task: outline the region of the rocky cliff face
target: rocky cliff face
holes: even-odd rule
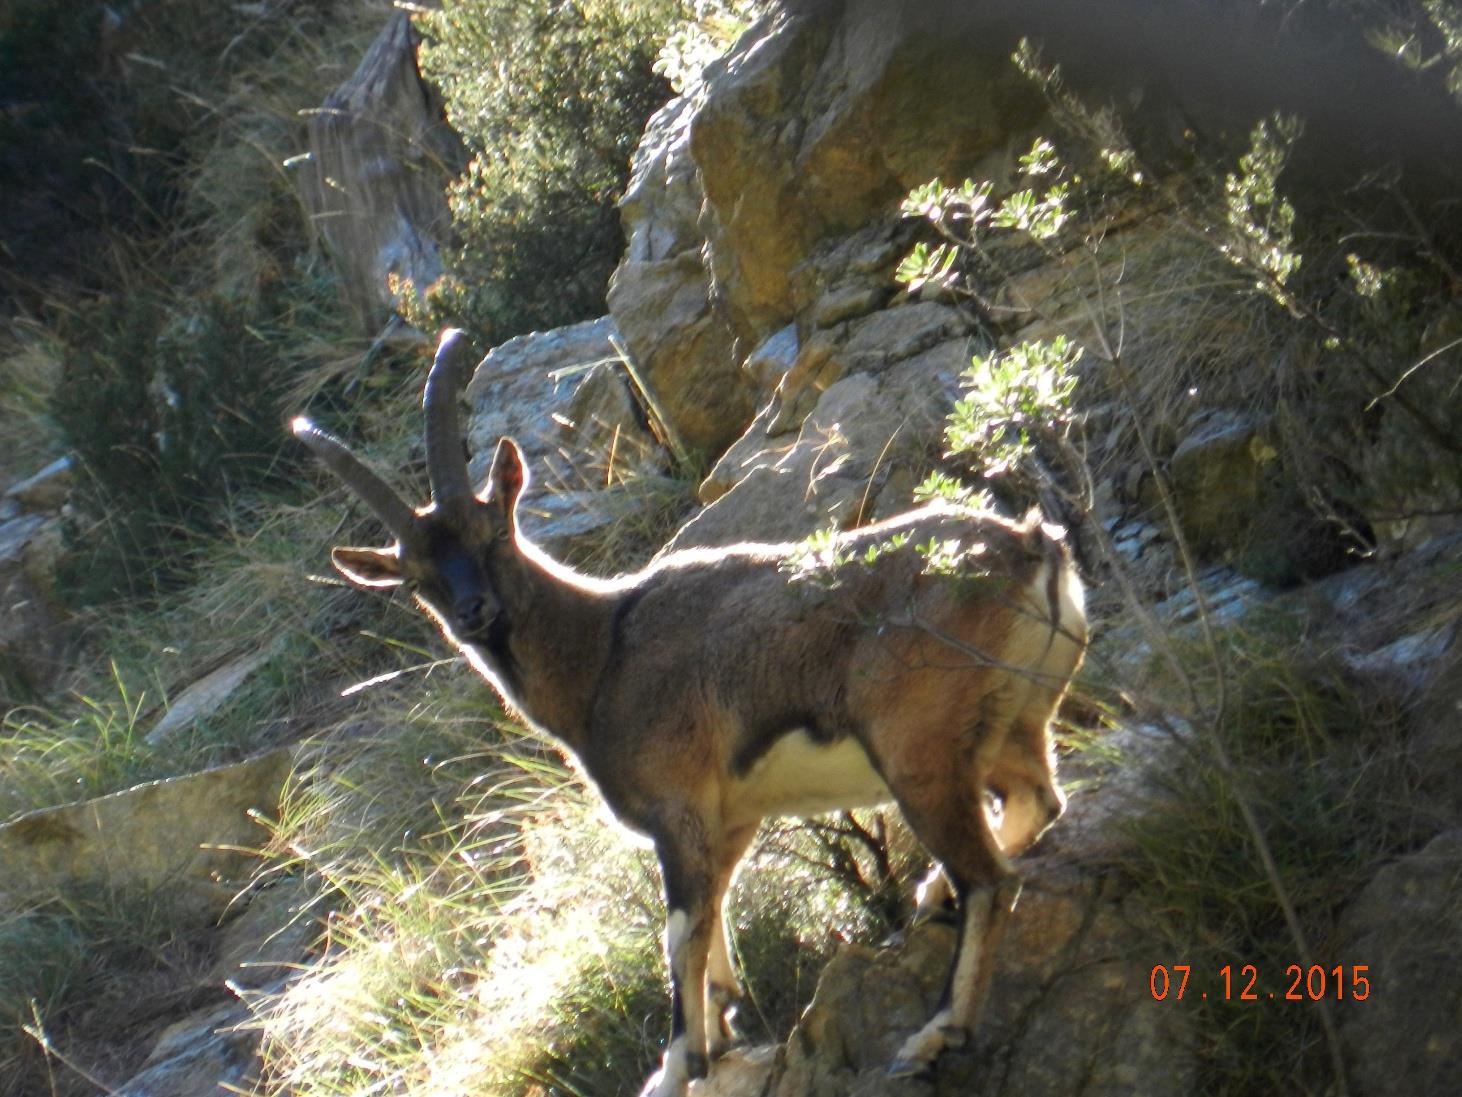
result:
[[[1131,341],[1123,353],[1140,368],[1182,368],[1173,333],[1142,330],[1153,282],[1187,293],[1196,281],[1197,254],[1174,246],[1187,231],[1181,222],[1135,209],[1109,223],[1094,265],[1080,245],[1059,256],[1018,260],[978,319],[946,298],[921,299],[901,291],[892,276],[915,231],[896,211],[909,188],[932,179],[977,178],[1008,186],[1017,154],[1060,125],[1059,113],[1008,60],[1021,18],[997,4],[985,12],[856,2],[789,6],[764,20],[687,95],[668,104],[651,122],[622,211],[629,246],[610,293],[611,315],[687,436],[720,457],[699,493],[707,507],[676,543],[709,544],[738,537],[785,538],[826,524],[850,525],[902,505],[911,471],[923,469],[972,348],[1062,333],[1088,339],[1120,309]],[[1266,409],[1225,406],[1222,385],[1209,382],[1161,445],[1189,535],[1202,555],[1238,555],[1258,536],[1255,525],[1292,521],[1303,504],[1263,466],[1287,426]],[[1074,68],[1073,85],[1131,128],[1138,149],[1160,162],[1174,153],[1147,132],[1151,116],[1182,107],[1161,64],[1162,27],[1129,43],[1111,26],[1077,42],[1084,19],[1059,4],[1035,5],[1030,26],[1051,32],[1045,64]],[[1352,120],[1381,162],[1409,163],[1418,151],[1412,128],[1388,124],[1398,99],[1409,101],[1443,146],[1462,139],[1455,112],[1422,90],[1392,80],[1370,110],[1357,106]],[[1319,91],[1280,80],[1268,91],[1240,93],[1204,64],[1215,100],[1183,124],[1204,125],[1220,147],[1272,109],[1302,109]],[[1239,19],[1225,48],[1267,72],[1273,67],[1272,26]],[[1307,179],[1325,159],[1326,142],[1302,140],[1293,151],[1295,179]],[[1192,338],[1232,339],[1214,317],[1177,317]],[[1441,157],[1412,172],[1417,202],[1448,170]],[[1135,58],[1120,75],[1093,55],[1120,40]],[[1192,36],[1217,17],[1194,9],[1173,51],[1196,50]],[[1132,470],[1119,470],[1097,492],[1114,500],[1132,495]],[[1378,496],[1393,494],[1384,472],[1359,460],[1355,475],[1373,478]],[[1280,38],[1302,58],[1318,49],[1313,34]],[[1324,187],[1303,191],[1312,208],[1337,200]],[[1353,43],[1331,27],[1338,54],[1349,58]],[[1362,517],[1381,529],[1390,500]],[[1295,542],[1324,535],[1302,525],[1289,530]],[[1345,84],[1326,65],[1316,80]],[[1441,509],[1452,493],[1444,490],[1426,505]],[[795,502],[773,484],[798,484]],[[1423,351],[1444,346],[1440,327]],[[1385,464],[1374,434],[1367,444]]]

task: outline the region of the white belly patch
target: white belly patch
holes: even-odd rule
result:
[[[887,803],[892,798],[886,785],[874,769],[861,745],[850,736],[828,745],[816,743],[801,728],[782,736],[751,768],[744,777],[734,780],[729,791],[728,815],[748,820],[768,816],[805,816],[829,811]]]

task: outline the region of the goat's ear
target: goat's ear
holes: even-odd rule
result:
[[[499,443],[493,459],[484,500],[500,507],[507,518],[515,524],[515,511],[518,499],[526,483],[526,469],[521,451],[513,439],[504,437]]]
[[[395,547],[383,549],[336,547],[331,552],[332,564],[346,579],[358,586],[372,588],[390,588],[400,585],[404,580],[399,552]]]

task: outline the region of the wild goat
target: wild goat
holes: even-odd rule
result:
[[[971,1031],[990,980],[992,956],[1021,888],[1009,860],[1030,846],[1063,810],[1064,798],[1055,781],[1048,724],[1084,654],[1083,590],[1058,532],[1031,517],[1021,522],[933,504],[837,538],[837,563],[808,563],[795,546],[748,544],[667,554],[640,573],[608,581],[581,576],[550,558],[520,533],[515,511],[527,479],[522,454],[510,438],[499,443],[484,492],[473,494],[455,408],[466,339],[448,330],[440,344],[423,399],[431,502],[414,511],[336,438],[297,418],[293,430],[374,512],[397,540],[385,549],[335,547],[332,562],[350,582],[374,589],[406,585],[443,633],[511,707],[571,751],[622,823],[652,841],[664,875],[673,1021],[663,1067],[644,1088],[657,1097],[680,1095],[732,1041],[728,1012],[741,994],[725,935],[722,907],[729,884],[762,819],[893,802],[948,875],[961,913],[960,939],[940,1009],[901,1049],[889,1072],[920,1073]]]

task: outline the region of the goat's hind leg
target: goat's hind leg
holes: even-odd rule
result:
[[[926,1074],[945,1050],[964,1046],[978,1021],[993,973],[994,959],[1021,888],[1019,877],[1011,873],[996,880],[971,886],[956,878],[953,885],[959,901],[960,933],[940,1006],[926,1025],[906,1040],[887,1070],[893,1078]]]

